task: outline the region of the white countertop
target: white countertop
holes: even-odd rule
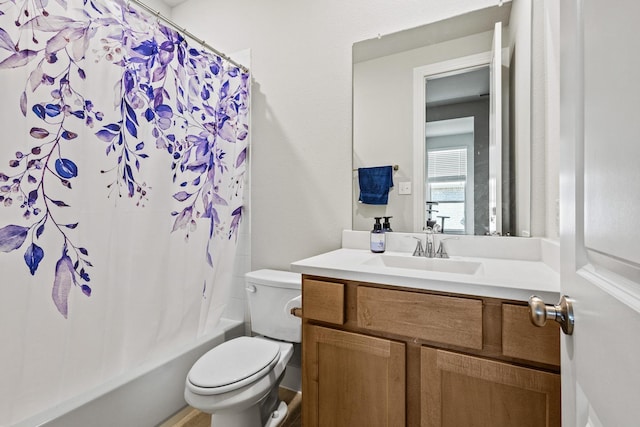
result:
[[[556,265],[548,260],[549,256],[540,252],[540,245],[529,239],[524,244],[529,246],[526,256],[520,256],[516,259],[491,257],[492,253],[485,253],[489,256],[459,256],[451,252],[449,259],[436,260],[440,263],[451,261],[479,262],[481,266],[475,274],[458,273],[409,268],[390,267],[383,264],[381,255],[404,261],[398,257],[413,257],[410,251],[387,251],[383,254],[375,254],[368,250],[344,242],[353,241],[352,236],[343,237],[343,248],[291,263],[291,270],[303,274],[348,280],[361,281],[410,288],[498,298],[521,301],[527,301],[531,295],[537,295],[548,301],[556,301],[559,297],[559,276]],[[455,242],[459,246],[466,245],[466,254],[473,254],[468,249],[471,241]],[[515,238],[504,238],[509,245],[514,245]],[[494,240],[493,245],[500,245],[500,241]]]

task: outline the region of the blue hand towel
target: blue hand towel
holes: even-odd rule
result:
[[[392,166],[379,166],[381,167],[358,168],[358,176],[360,191],[359,201],[366,204],[379,205],[386,205],[388,201],[388,194],[389,190],[393,185],[392,175],[393,171]]]

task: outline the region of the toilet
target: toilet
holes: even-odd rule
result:
[[[249,305],[252,332],[258,335],[251,337],[239,337],[218,345],[198,359],[187,374],[184,397],[189,405],[203,412],[212,414],[212,427],[275,427],[281,424],[287,413],[287,405],[278,399],[278,387],[284,375],[286,366],[293,353],[293,343],[301,343],[301,320],[291,315],[290,308],[301,307],[301,274],[267,269],[246,273],[245,287]]]

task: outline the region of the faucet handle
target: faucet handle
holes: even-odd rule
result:
[[[436,258],[449,258],[449,256],[446,251],[443,244],[443,241],[441,241],[440,240],[438,249],[435,255]]]
[[[419,257],[425,256],[425,252],[424,248],[422,244],[422,240],[414,236],[414,240],[415,238],[417,241],[416,247],[413,253],[413,256],[421,256]]]
[[[457,240],[460,238],[456,237],[447,237],[449,238],[444,238],[439,240],[439,246],[435,256],[438,258],[449,258],[449,256],[445,249],[444,242],[446,240]]]

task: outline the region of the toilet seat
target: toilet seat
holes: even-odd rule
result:
[[[214,348],[201,357],[193,366],[189,372],[187,379],[188,386],[195,393],[205,395],[212,395],[224,393],[237,389],[256,381],[271,371],[278,361],[280,356],[280,347],[277,343],[259,338],[245,337],[239,337],[226,342]]]

